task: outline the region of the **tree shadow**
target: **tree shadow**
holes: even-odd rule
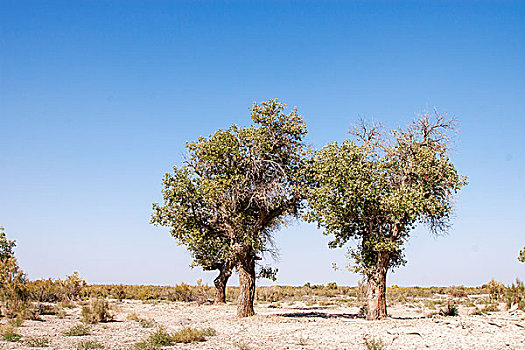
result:
[[[428,317],[424,316],[407,316],[403,317],[397,316],[388,316],[387,319],[400,320],[413,320],[424,319],[428,319]]]
[[[342,313],[329,313],[314,311],[307,311],[303,312],[297,312],[278,314],[274,315],[277,316],[295,318],[314,318],[335,319],[363,319],[364,317],[358,314]]]

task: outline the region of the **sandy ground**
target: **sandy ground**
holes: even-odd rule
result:
[[[302,302],[287,303],[277,308],[271,308],[266,304],[256,305],[256,316],[243,319],[235,318],[235,305],[199,305],[191,303],[169,302],[146,303],[126,300],[121,302],[111,301],[116,321],[92,325],[92,335],[80,337],[65,337],[61,333],[80,322],[80,307],[66,309],[67,317],[60,319],[55,316],[43,316],[43,321],[26,321],[17,331],[23,336],[22,341],[28,337],[45,336],[50,339],[49,349],[74,349],[81,340],[92,339],[104,344],[104,349],[127,349],[153,332],[154,328],[144,328],[135,321],[126,318],[132,312],[143,318],[151,318],[171,332],[187,326],[200,328],[211,327],[217,331],[217,335],[202,343],[180,344],[165,349],[269,349],[365,349],[363,338],[381,338],[388,349],[525,349],[525,311],[501,311],[485,315],[475,316],[460,308],[460,317],[427,316],[431,311],[420,309],[394,306],[389,308],[390,318],[382,321],[369,322],[357,316],[359,310],[355,307],[331,306],[307,306]],[[0,340],[0,349],[32,349],[22,343],[11,343]]]

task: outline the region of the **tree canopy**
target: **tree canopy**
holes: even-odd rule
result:
[[[334,235],[329,247],[341,247],[353,238],[358,244],[349,251],[354,262],[353,269],[367,277],[369,290],[368,319],[376,319],[386,316],[385,285],[387,270],[404,264],[403,244],[417,223],[426,224],[434,234],[442,232],[448,228],[453,206],[453,195],[466,184],[466,178],[458,174],[448,155],[449,147],[449,134],[454,128],[454,122],[436,113],[433,118],[427,113],[416,120],[406,129],[397,129],[388,134],[378,125],[361,122],[352,133],[353,137],[339,144],[335,142],[324,147],[316,153],[310,161],[308,175],[312,184],[307,193],[310,209],[306,216],[308,221],[317,223],[326,235]]]
[[[298,215],[302,203],[301,186],[306,148],[302,141],[307,129],[302,118],[295,109],[285,114],[285,105],[275,100],[255,104],[251,109],[251,118],[255,125],[248,127],[231,126],[227,129],[222,129],[207,137],[200,137],[197,141],[185,144],[189,153],[183,167],[173,169],[173,173],[165,175],[163,183],[164,205],[154,204],[152,222],[171,227],[171,234],[194,253],[196,264],[208,263],[210,254],[201,254],[211,247],[211,256],[235,262],[239,275],[241,290],[239,297],[238,316],[248,316],[253,314],[253,301],[255,289],[255,263],[263,252],[271,249],[273,232],[286,221],[286,217]]]

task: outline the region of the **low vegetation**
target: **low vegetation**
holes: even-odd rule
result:
[[[3,326],[1,330],[0,331],[2,340],[9,342],[17,342],[22,338],[20,334],[18,334],[17,329],[11,326],[7,325],[8,326]]]
[[[88,324],[94,324],[102,322],[108,322],[114,319],[112,315],[111,316],[109,305],[106,299],[97,299],[92,300],[88,305],[82,307],[82,321]]]
[[[49,338],[47,337],[29,337],[31,338],[27,338],[24,342],[27,346],[32,347],[48,347],[50,342]]]
[[[101,349],[104,348],[103,344],[100,343],[100,342],[93,340],[83,340],[76,344],[76,349],[79,350],[97,349]]]
[[[364,349],[369,350],[384,350],[386,349],[386,345],[382,339],[381,338],[377,338],[371,337],[373,338],[364,338]]]
[[[62,333],[65,336],[86,336],[91,334],[91,330],[89,326],[83,324],[80,324],[73,326],[66,331]]]
[[[205,341],[207,337],[216,335],[216,331],[212,328],[200,329],[189,327],[184,328],[174,333],[169,333],[164,328],[160,327],[147,338],[140,342],[134,345],[134,349],[139,350],[143,350],[158,349],[165,346],[169,346],[178,343],[192,343]]]

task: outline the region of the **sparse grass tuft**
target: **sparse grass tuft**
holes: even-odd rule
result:
[[[68,330],[64,332],[63,333],[64,336],[86,336],[91,334],[90,330],[91,331],[89,326],[81,324],[72,327]]]
[[[22,325],[24,321],[23,319],[19,317],[14,317],[16,318],[9,319],[7,322],[7,324],[13,327],[17,327],[15,328],[22,326]]]
[[[243,340],[241,340],[237,342],[236,341],[235,346],[240,350],[249,350],[251,349],[249,343]]]
[[[135,321],[144,328],[150,328],[154,327],[156,323],[154,319],[148,319],[140,317],[137,313],[132,313],[127,316],[127,319]]]
[[[364,346],[366,350],[386,350],[386,345],[381,338],[375,338],[367,339],[369,338],[364,338]]]
[[[18,334],[16,328],[14,328],[10,326],[4,326],[1,331],[2,339],[2,340],[10,342],[17,342],[21,339],[21,335]]]
[[[168,346],[172,344],[172,337],[164,328],[160,327],[153,334],[152,333],[148,339],[150,343],[156,346]]]
[[[104,347],[100,342],[93,340],[84,340],[76,344],[76,349],[79,350],[99,349],[101,349]]]
[[[212,328],[198,329],[190,327],[184,328],[172,334],[166,331],[164,328],[160,327],[146,339],[135,344],[133,348],[136,350],[148,350],[157,349],[164,346],[169,346],[178,343],[189,343],[205,341],[207,336],[216,336],[216,331]]]
[[[48,347],[50,342],[49,338],[45,337],[31,337],[25,340],[25,344],[31,347]]]
[[[308,344],[309,338],[310,337],[305,338],[302,336],[300,336],[298,340],[298,345],[305,346]]]
[[[186,327],[173,334],[172,338],[173,342],[178,343],[189,343],[205,341],[205,336],[216,336],[216,332],[213,328],[208,328],[200,330],[195,328],[190,327]]]

